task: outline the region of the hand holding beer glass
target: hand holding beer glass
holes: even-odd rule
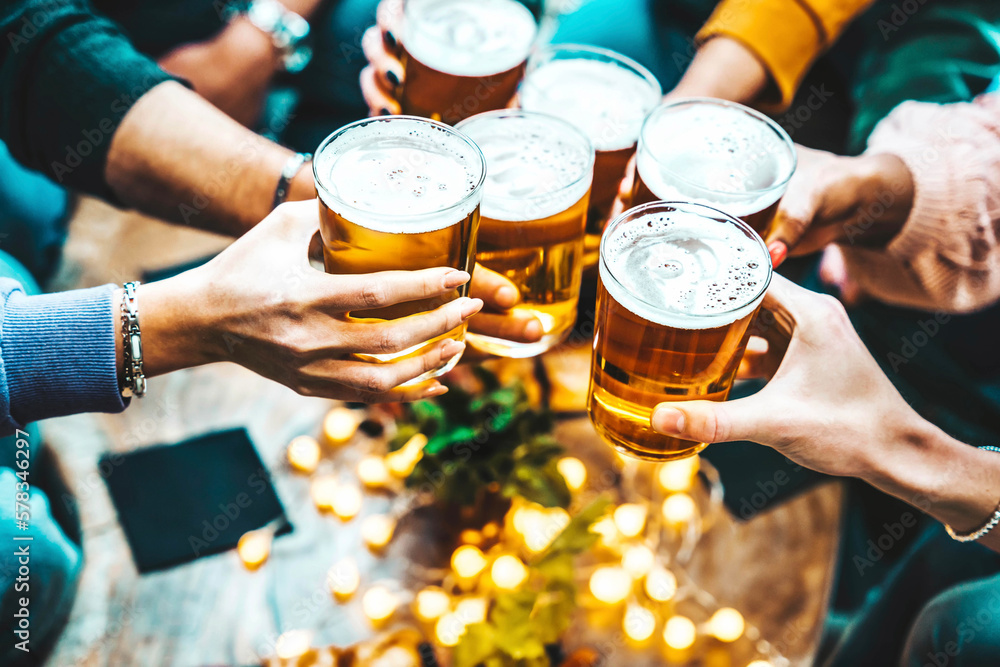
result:
[[[599,283],[588,409],[597,432],[620,452],[645,460],[664,461],[692,456],[707,445],[656,433],[649,422],[654,407],[664,401],[725,400],[731,388],[750,335],[750,329],[771,278],[771,261],[763,241],[746,223],[707,206],[688,203],[655,202],[630,209],[610,223],[602,238],[599,261]]]

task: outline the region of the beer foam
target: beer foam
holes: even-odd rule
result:
[[[487,173],[481,214],[494,220],[513,221],[538,220],[563,212],[584,197],[590,187],[593,174],[593,150],[588,141],[571,127],[551,117],[531,114],[520,115],[516,112],[492,112],[471,118],[457,126],[480,147],[487,160]]]
[[[627,149],[636,143],[644,119],[660,100],[660,89],[639,75],[611,62],[580,58],[576,59],[555,59],[541,65],[529,73],[519,92],[520,106],[525,109],[549,113],[569,121],[590,137],[597,150],[606,151]]]
[[[336,138],[333,144],[322,146],[315,159],[315,170],[319,180],[321,200],[331,209],[359,225],[375,231],[395,233],[423,233],[449,227],[471,213],[479,203],[479,197],[468,198],[482,177],[483,165],[478,150],[448,129],[419,119],[392,118],[364,121]]]
[[[493,75],[508,71],[526,61],[537,32],[537,25],[531,12],[523,5],[515,0],[408,0],[405,22],[403,45],[407,52],[426,66],[443,73],[469,77]]]
[[[762,300],[770,269],[770,260],[766,250],[755,235],[748,235],[734,224],[712,220],[692,212],[679,209],[668,210],[660,208],[610,228],[602,241],[600,275],[606,289],[617,302],[639,317],[664,326],[687,329],[706,329],[726,326],[752,313]]]
[[[783,188],[777,187],[789,177],[794,166],[794,154],[781,136],[768,124],[737,107],[718,104],[682,104],[666,107],[650,116],[643,130],[636,162],[642,179],[659,199],[670,201],[691,201],[722,209],[728,214],[739,217],[759,212],[771,205],[783,194]]]

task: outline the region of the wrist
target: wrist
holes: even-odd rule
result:
[[[300,201],[314,199],[317,197],[312,169],[312,161],[306,163],[290,181],[289,192],[286,201]]]
[[[913,206],[914,194],[913,177],[907,166],[898,156],[887,153],[878,153],[846,158],[859,175],[858,192],[863,194],[862,203],[855,213],[856,223],[866,225],[864,234],[857,235],[855,240],[866,246],[883,247],[899,234],[909,217]]]
[[[666,97],[712,97],[751,105],[765,90],[770,80],[767,70],[754,53],[740,42],[728,37],[720,35],[711,38],[699,48],[680,81]]]
[[[205,295],[208,290],[197,287],[209,283],[199,281],[201,271],[195,270],[165,280],[141,285],[137,295],[143,343],[145,374],[150,377],[211,362],[220,358],[212,333],[216,330],[215,324],[218,319]]]

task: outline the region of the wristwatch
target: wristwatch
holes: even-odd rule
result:
[[[310,31],[309,23],[301,16],[289,10],[276,0],[253,0],[245,4],[238,12],[245,15],[254,26],[270,36],[275,47],[281,54],[284,71],[295,73],[305,68],[312,58],[312,49],[305,43]]]

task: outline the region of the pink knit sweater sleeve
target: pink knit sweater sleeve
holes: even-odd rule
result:
[[[878,125],[869,140],[867,153],[890,153],[901,157],[914,176],[915,196],[912,211],[901,232],[883,249],[866,249],[845,244],[841,245],[848,273],[869,295],[885,303],[931,311],[968,312],[981,309],[1000,299],[1000,94],[985,94],[970,103],[939,104],[907,102],[898,107]]]

